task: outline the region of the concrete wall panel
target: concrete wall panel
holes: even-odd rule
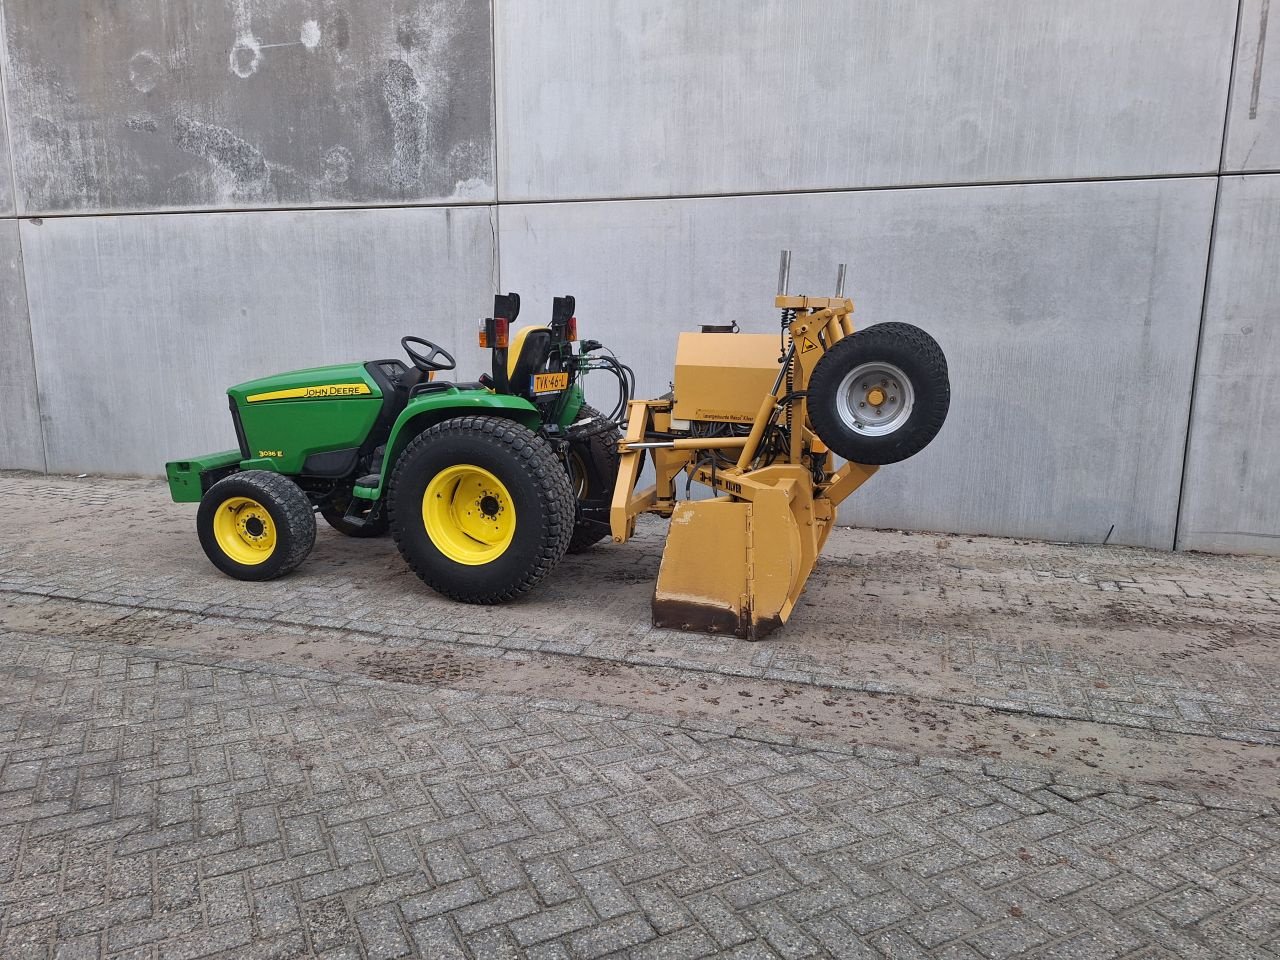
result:
[[[495,15],[500,140],[500,196],[504,200],[677,195],[917,184],[1212,172],[1218,167],[1237,6],[1235,0],[1082,0],[1072,3],[1018,0],[864,0],[835,4],[818,0],[706,0],[498,0]]]
[[[1229,177],[1223,179],[1188,454],[1179,539],[1182,549],[1280,554],[1280,270],[1280,176]]]
[[[21,211],[26,212],[236,208],[284,205],[390,203],[493,198],[491,25],[486,0],[278,0],[268,4],[239,0],[4,0],[7,30],[5,61]]]
[[[44,470],[45,466],[27,302],[24,286],[18,224],[12,220],[0,220],[0,468]]]
[[[166,460],[236,447],[224,390],[233,383],[279,371],[327,363],[401,356],[399,337],[413,332],[450,348],[475,340],[475,319],[491,309],[495,279],[491,207],[69,218],[22,222],[35,343],[51,471],[158,474]],[[467,380],[479,372],[475,349],[459,356]]]
[[[1268,44],[1268,23],[1272,5],[1269,0],[1242,0],[1224,166],[1226,171],[1280,170],[1280,23],[1271,25]]]
[[[949,356],[954,392],[951,414],[941,436],[917,458],[886,469],[842,509],[842,521],[869,526],[888,526],[1097,541],[1171,548],[1214,191],[1213,179],[880,191],[816,195],[503,206],[500,214],[503,285],[538,303],[565,291],[577,295],[581,335],[602,339],[638,369],[641,394],[653,397],[669,388],[677,331],[735,319],[749,332],[778,329],[773,303],[778,249],[794,248],[791,292],[826,294],[833,289],[837,261],[848,259],[860,326],[890,320],[913,322],[933,332]]]

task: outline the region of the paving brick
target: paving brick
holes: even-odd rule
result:
[[[395,910],[389,906],[375,910],[365,911],[356,916],[356,926],[368,960],[386,960],[407,955],[411,952],[410,943],[403,933]]]
[[[541,910],[531,915],[511,921],[508,926],[518,943],[524,947],[570,933],[595,924],[597,920],[586,902],[579,900]]]
[[[711,894],[701,894],[690,898],[685,902],[691,911],[722,948],[729,948],[750,940],[756,935],[739,916],[717,897]]]
[[[568,938],[573,955],[581,960],[594,960],[598,957],[632,948],[655,938],[658,934],[642,915],[634,914],[619,917],[599,923],[573,933]]]
[[[414,921],[452,912],[485,899],[485,894],[475,880],[469,879],[442,886],[407,900],[401,903],[401,909],[407,921]]]
[[[356,938],[355,928],[351,921],[347,908],[339,897],[330,897],[303,904],[303,920],[305,933],[313,951],[320,952],[354,942]]]
[[[505,923],[537,912],[539,908],[537,901],[528,891],[520,890],[494,896],[473,905],[455,911],[451,916],[464,936],[500,923]]]
[[[269,937],[278,935],[301,928],[301,916],[296,898],[290,886],[282,885],[261,890],[254,893],[253,920],[259,936]]]

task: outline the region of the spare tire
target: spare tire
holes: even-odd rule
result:
[[[819,438],[838,456],[857,463],[879,465],[900,462],[919,452],[937,435],[947,415],[951,395],[946,358],[936,341],[922,329],[906,323],[887,323],[870,326],[838,341],[817,363],[807,388],[809,419]]]

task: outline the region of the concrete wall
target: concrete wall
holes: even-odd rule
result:
[[[1034,191],[1015,186],[765,196],[652,202],[515,205],[502,210],[503,281],[541,303],[562,289],[576,291],[580,302],[608,304],[609,339],[621,355],[634,359],[641,391],[654,396],[668,389],[676,342],[654,329],[735,319],[747,330],[775,331],[776,250],[794,237],[804,237],[803,254],[793,255],[792,290],[831,291],[838,258],[846,254],[858,271],[851,278],[860,324],[903,319],[933,331],[949,358],[954,403],[944,432],[921,454],[882,473],[842,510],[842,517],[858,524],[976,532],[998,530],[1025,536],[1102,540],[1113,525],[1112,542],[1172,545],[1214,186],[1207,178],[1047,185]]]
[[[1280,513],[1269,504],[1280,465],[1275,403],[1280,327],[1274,266],[1280,238],[1280,80],[1266,62],[1264,0],[955,0],[858,0],[840,5],[804,0],[238,0],[0,0],[5,30],[0,66],[7,110],[0,146],[0,334],[0,397],[5,413],[1,465],[79,471],[155,473],[165,459],[232,444],[221,388],[273,368],[394,353],[396,336],[412,331],[459,347],[466,375],[475,374],[472,326],[498,287],[522,292],[528,318],[541,319],[553,294],[575,293],[582,327],[634,362],[647,393],[666,389],[676,332],[715,316],[770,331],[777,249],[795,250],[792,291],[828,292],[837,261],[848,260],[861,324],[904,319],[930,328],[949,352],[955,388],[951,418],[938,441],[914,461],[885,470],[841,515],[854,523],[1174,547],[1280,552]]]
[[[1222,179],[1214,259],[1203,332],[1178,545],[1184,549],[1280,553],[1280,316],[1280,176],[1231,176]]]
[[[112,473],[153,473],[165,460],[235,446],[224,392],[228,385],[285,368],[400,355],[399,337],[411,329],[450,345],[475,339],[474,314],[495,285],[491,207],[299,212],[52,218],[22,224],[38,380],[49,471],[101,470]]]

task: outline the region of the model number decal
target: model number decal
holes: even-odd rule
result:
[[[366,383],[345,383],[343,384],[328,384],[308,386],[275,391],[251,395],[247,397],[247,402],[252,403],[274,400],[293,399],[325,399],[368,395],[372,392]]]
[[[258,450],[258,458],[282,458],[284,455],[283,451],[279,450]]]

